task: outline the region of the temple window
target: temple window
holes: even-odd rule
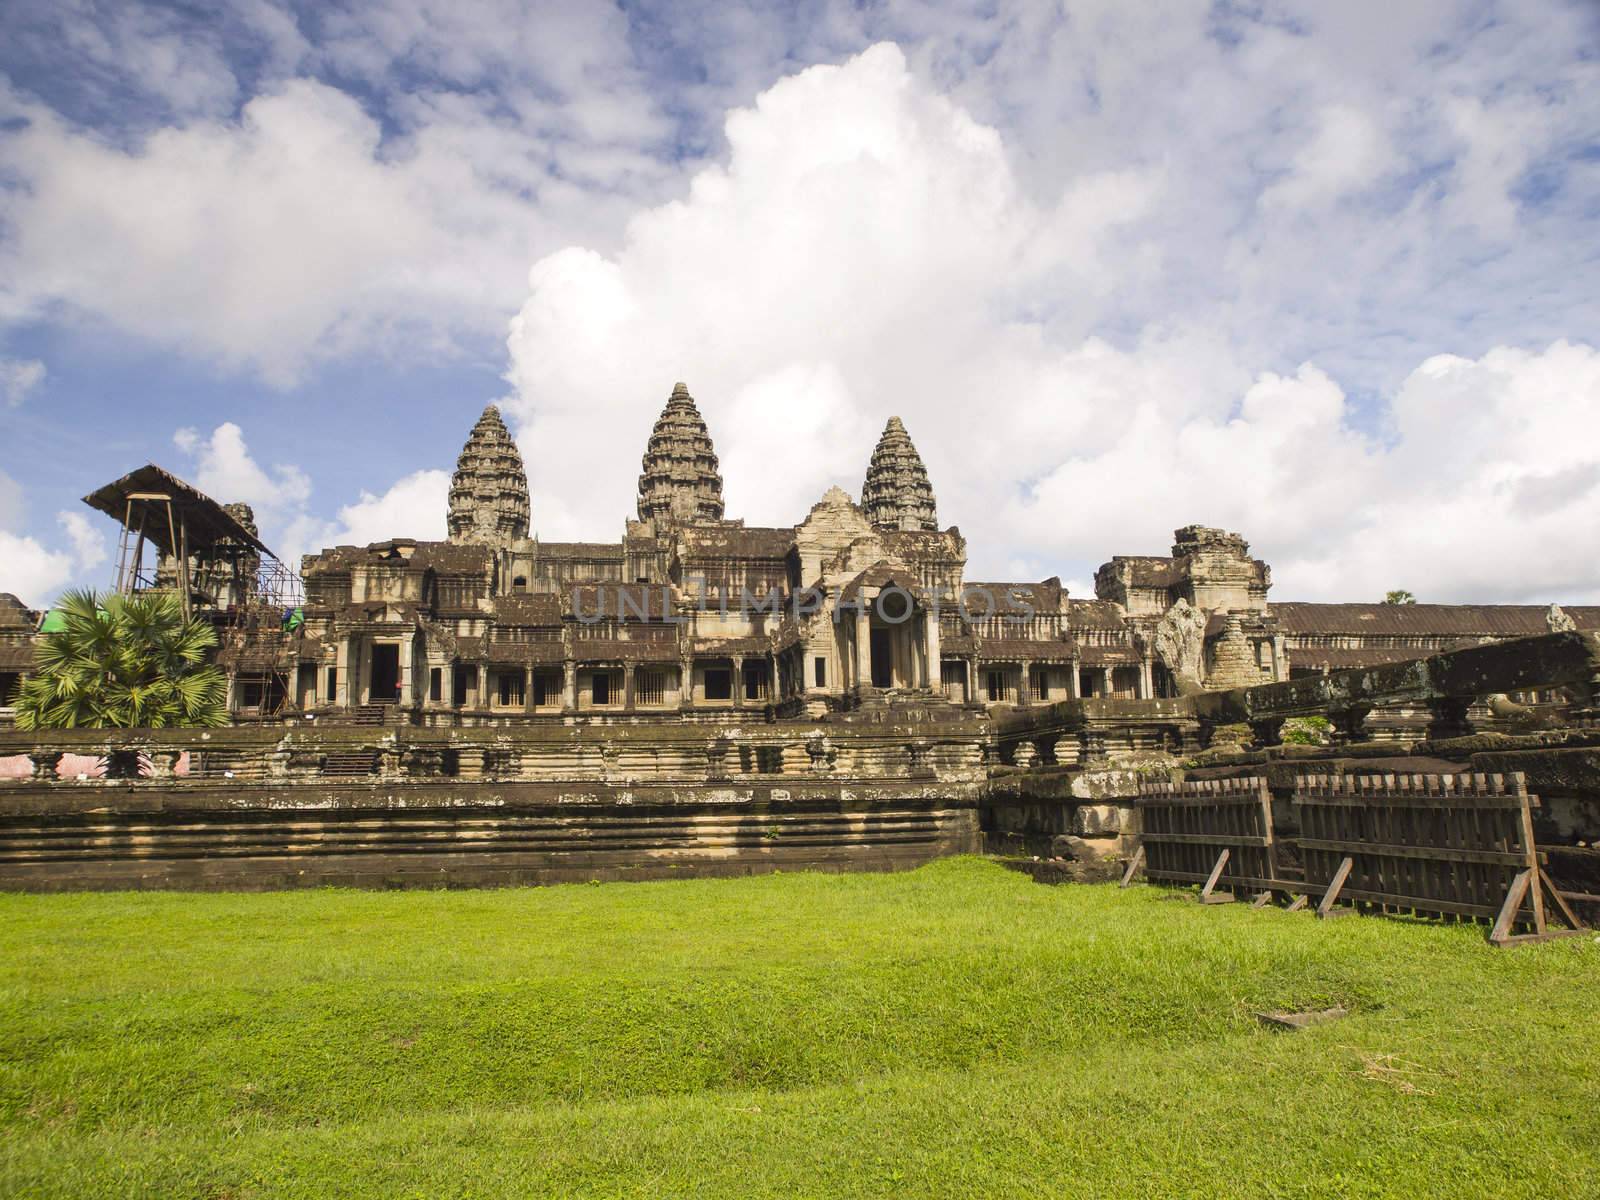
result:
[[[639,670],[635,676],[635,703],[639,705],[658,706],[665,703],[666,691],[666,672],[661,670]]]
[[[522,707],[525,701],[524,677],[520,670],[513,672],[500,672],[497,677],[497,702],[500,707]]]
[[[817,655],[814,660],[814,684],[818,687],[825,687],[827,683],[826,657]]]
[[[433,702],[438,702],[442,700],[442,668],[435,667],[430,669],[429,686],[429,699]]]

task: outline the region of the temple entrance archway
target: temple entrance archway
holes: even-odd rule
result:
[[[893,630],[887,627],[875,626],[870,629],[870,675],[872,687],[886,689],[894,686]]]
[[[374,643],[371,648],[371,660],[369,696],[370,703],[393,703],[398,701],[400,689],[400,646],[396,643]]]

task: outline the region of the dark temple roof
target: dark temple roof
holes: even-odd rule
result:
[[[780,559],[785,557],[795,541],[795,527],[749,527],[733,524],[684,526],[679,532],[685,549],[692,556],[762,559]]]
[[[1269,606],[1283,633],[1290,635],[1345,634],[1364,635],[1456,637],[1509,637],[1542,635],[1550,632],[1546,617],[1548,606],[1528,605],[1356,604],[1328,604],[1289,602]],[[1580,630],[1600,630],[1600,606],[1571,606],[1563,609]]]

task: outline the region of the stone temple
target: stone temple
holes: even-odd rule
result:
[[[304,714],[428,725],[514,724],[573,716],[694,719],[726,710],[756,710],[779,719],[883,705],[1027,706],[1077,698],[1153,699],[1413,658],[1474,642],[1550,631],[1545,607],[1271,603],[1271,572],[1239,535],[1196,525],[1178,530],[1169,556],[1116,556],[1097,570],[1094,597],[1070,597],[1059,581],[978,581],[965,578],[966,543],[957,527],[940,527],[935,489],[905,423],[892,416],[866,460],[859,502],[832,488],[790,527],[754,527],[726,514],[712,433],[684,383],[673,388],[645,443],[635,513],[615,543],[541,541],[522,457],[496,407],[486,407],[465,440],[450,487],[446,542],[406,540],[330,548],[303,560],[303,626],[233,637],[222,653],[236,716],[245,721]],[[14,688],[25,646],[0,659],[0,687]],[[1582,628],[1600,628],[1600,610],[1572,609],[1565,616]]]
[[[123,527],[115,565],[119,591],[165,590],[218,630],[231,728],[15,730],[11,703],[50,622],[0,593],[0,888],[131,887],[469,886],[801,869],[893,869],[954,852],[1073,856],[1073,872],[1164,853],[1191,835],[1139,830],[1148,788],[1187,772],[1204,800],[1247,769],[1285,817],[1303,797],[1297,773],[1367,770],[1453,792],[1525,771],[1541,801],[1530,823],[1562,896],[1600,908],[1594,757],[1600,709],[1600,607],[1275,602],[1270,569],[1236,532],[1187,524],[1164,555],[1115,555],[1095,572],[1092,596],[1071,596],[1059,580],[971,580],[963,534],[941,523],[936,484],[902,419],[889,416],[875,447],[862,446],[859,498],[831,487],[790,526],[753,526],[728,513],[711,426],[680,382],[642,438],[636,505],[614,542],[552,542],[538,537],[539,507],[516,443],[492,404],[468,431],[449,489],[445,538],[326,548],[289,570],[262,543],[247,507],[221,504],[150,463],[84,498]],[[1184,878],[1202,883],[1210,863],[1191,863]]]
[[[219,660],[229,674],[231,711],[243,722],[299,716],[426,725],[502,725],[574,716],[681,719],[751,709],[780,719],[884,705],[1027,706],[1073,699],[1158,699],[1411,659],[1461,646],[1565,628],[1600,629],[1600,609],[1515,606],[1272,603],[1270,569],[1238,534],[1201,526],[1178,529],[1169,556],[1115,556],[1096,571],[1093,597],[1071,597],[1059,581],[978,581],[965,578],[966,543],[957,527],[940,528],[934,485],[902,419],[891,416],[866,462],[859,502],[833,487],[793,526],[756,528],[726,514],[713,435],[686,385],[675,384],[644,445],[635,513],[615,543],[541,541],[522,457],[496,406],[485,407],[461,449],[449,492],[446,542],[397,540],[327,549],[303,560],[303,625],[228,630]],[[35,617],[9,596],[0,601],[0,707],[30,668]],[[203,596],[207,574],[194,570],[197,603],[226,609],[235,597],[224,581]],[[174,564],[164,558],[157,581],[175,579]],[[247,508],[227,506],[254,534]]]

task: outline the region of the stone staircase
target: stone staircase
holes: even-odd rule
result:
[[[355,709],[351,723],[356,726],[381,727],[388,725],[391,705],[382,703],[359,706]]]
[[[354,752],[330,753],[325,759],[323,769],[324,776],[349,778],[366,777],[375,773],[377,766],[377,754],[373,751],[358,751]]]

